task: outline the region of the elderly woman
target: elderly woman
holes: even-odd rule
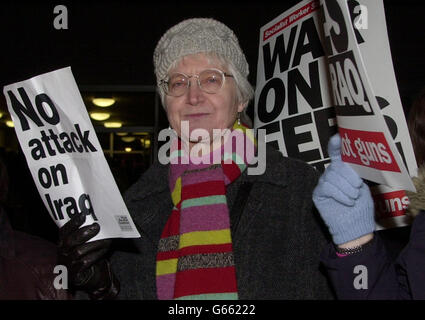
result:
[[[74,219],[61,229],[61,256],[64,264],[72,266],[70,282],[77,288],[85,290],[93,298],[110,298],[116,296],[125,299],[327,299],[333,297],[325,277],[319,269],[319,254],[327,242],[312,200],[312,193],[320,174],[304,162],[284,157],[269,146],[260,158],[266,160],[266,171],[260,175],[249,175],[251,155],[247,144],[256,145],[246,130],[244,111],[253,95],[253,90],[247,79],[249,67],[235,35],[227,26],[213,19],[196,18],[183,21],[167,31],[159,41],[154,53],[154,63],[159,92],[171,127],[178,135],[171,147],[171,163],[163,164],[159,161],[153,164],[125,194],[125,201],[142,238],[132,240],[114,239],[113,254],[109,263],[104,257],[111,240],[84,243],[98,232],[99,228],[96,224],[79,229],[84,219]],[[246,148],[238,148],[229,135],[216,136],[213,129],[232,132],[238,131],[244,138]],[[193,152],[200,145],[210,147],[208,153]],[[213,161],[218,150],[222,156],[218,161]]]
[[[248,153],[250,143],[255,146],[241,116],[253,95],[253,91],[247,80],[248,64],[233,32],[220,22],[210,19],[188,19],[169,29],[160,40],[154,52],[154,65],[160,94],[170,125],[177,135],[170,144],[170,163],[157,162],[126,192],[125,201],[142,238],[131,240],[114,240],[114,251],[109,263],[104,256],[112,240],[104,240],[84,243],[100,230],[97,224],[78,229],[85,219],[73,219],[61,229],[61,256],[64,264],[70,266],[71,284],[89,293],[91,298],[104,299],[115,297],[133,299],[317,299],[333,298],[325,277],[319,270],[320,254],[326,247],[324,261],[339,297],[355,297],[358,291],[353,285],[353,261],[361,261],[370,244],[375,244],[374,236],[373,202],[368,188],[356,173],[340,160],[340,139],[337,135],[330,140],[329,151],[333,161],[322,177],[310,166],[298,160],[287,158],[271,148],[266,148],[266,154],[261,157],[261,147],[256,154],[266,161],[266,171],[260,175],[249,175],[253,154]],[[320,214],[328,227],[335,245],[327,245],[326,234],[321,226]],[[240,148],[240,140],[225,135],[215,134],[216,130],[242,135],[245,148]],[[337,254],[342,255],[352,257],[340,259]]]

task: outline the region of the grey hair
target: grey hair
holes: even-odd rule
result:
[[[246,107],[254,96],[254,90],[252,86],[246,78],[233,66],[232,62],[220,55],[214,52],[207,52],[209,53],[204,53],[208,59],[217,59],[223,67],[227,68],[231,74],[232,74],[236,84],[237,96],[237,104],[243,103],[245,106],[244,110],[241,115],[241,120],[246,123],[249,118],[245,113]],[[166,111],[165,98],[166,95],[161,86],[157,86],[161,101],[164,108]],[[168,68],[167,73],[179,63],[183,57],[181,57],[173,62]]]

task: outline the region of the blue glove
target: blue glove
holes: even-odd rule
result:
[[[328,152],[331,159],[331,163],[320,178],[318,184],[314,190],[313,195],[313,200],[322,218],[328,227],[335,244],[342,244],[358,238],[364,235],[371,233],[375,230],[374,211],[374,205],[369,188],[352,168],[341,160],[341,139],[339,133],[330,138],[328,145]]]

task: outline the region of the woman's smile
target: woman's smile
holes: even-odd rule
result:
[[[209,113],[195,113],[193,114],[189,114],[185,115],[186,118],[191,119],[197,119],[205,117],[209,115]]]

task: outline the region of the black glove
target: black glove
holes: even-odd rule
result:
[[[100,225],[96,223],[80,228],[85,222],[85,214],[77,214],[61,228],[59,230],[59,238],[58,261],[61,264],[66,266],[68,270],[69,284],[72,289],[84,291],[89,294],[90,299],[112,299],[119,293],[119,282],[113,274],[108,261],[105,257],[113,240],[109,239],[99,240],[87,243],[87,241],[95,236],[100,230]]]

